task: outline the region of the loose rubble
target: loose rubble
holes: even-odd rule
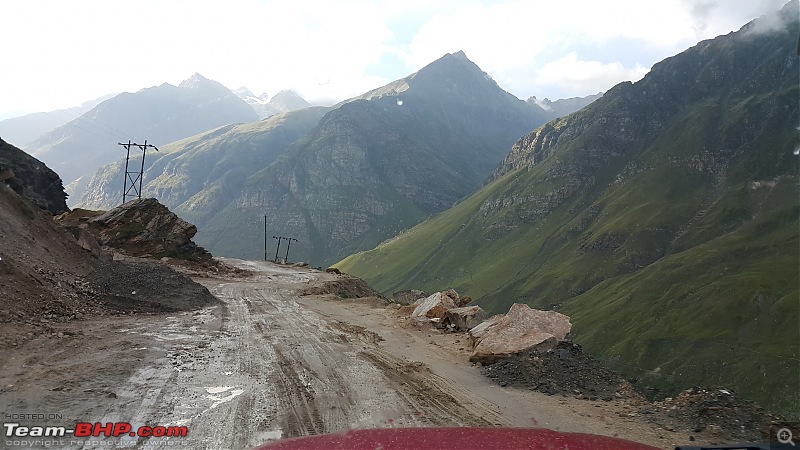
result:
[[[154,262],[127,260],[125,261],[116,261],[100,266],[86,277],[88,284],[87,294],[93,298],[103,302],[105,306],[114,311],[157,312],[170,312],[196,309],[218,304],[219,300],[210,293],[207,289],[169,267]]]
[[[217,302],[207,290],[186,276],[155,262],[122,261],[119,253],[127,250],[113,247],[120,241],[112,239],[99,243],[88,224],[104,214],[79,209],[62,215],[64,226],[53,220],[52,214],[0,181],[0,239],[4,244],[0,251],[0,284],[3,288],[3,307],[0,313],[0,349],[18,346],[41,335],[60,337],[53,327],[58,324],[100,316],[147,312],[173,311],[199,308]],[[129,242],[137,241],[145,248],[194,248],[184,241],[193,228],[170,213],[164,213],[164,206],[150,208],[160,212],[154,215],[138,214],[140,222],[126,224],[122,221],[123,213],[117,214],[113,227],[104,229],[129,230]],[[128,203],[139,206],[153,202],[134,202]],[[218,264],[212,260],[201,264]],[[194,253],[200,259],[202,253]],[[170,236],[173,231],[179,236]],[[142,241],[144,236],[151,241]]]
[[[642,415],[652,422],[668,430],[685,429],[691,430],[692,435],[707,435],[717,442],[756,442],[768,440],[772,429],[773,437],[775,429],[788,428],[793,431],[794,436],[800,436],[800,428],[797,423],[788,422],[767,412],[761,407],[751,401],[743,399],[731,390],[718,386],[693,387],[682,392],[673,398],[667,398],[642,407],[632,413]]]
[[[607,368],[597,359],[583,352],[580,345],[567,341],[560,341],[554,348],[546,350],[532,349],[487,366],[482,369],[485,375],[502,386],[520,387],[538,391],[548,395],[573,396],[580,399],[610,401],[616,398],[637,396],[630,384],[618,374]]]

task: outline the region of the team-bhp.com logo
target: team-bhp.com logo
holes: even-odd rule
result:
[[[4,423],[5,437],[64,437],[68,435],[75,437],[119,437],[123,436],[138,437],[186,437],[189,429],[185,426],[141,426],[134,429],[130,423],[126,422],[91,423],[87,422],[78,422],[72,430],[62,426],[22,426],[18,423]]]

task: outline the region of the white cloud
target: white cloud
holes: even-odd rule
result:
[[[534,82],[543,90],[555,89],[569,96],[585,95],[607,90],[622,81],[638,81],[650,70],[638,64],[631,68],[627,68],[617,61],[610,63],[603,63],[596,61],[579,60],[575,53],[570,53],[562,58],[545,64],[537,71]]]
[[[0,112],[25,109],[32,111],[72,105],[110,92],[131,91],[166,82],[177,83],[197,71],[232,88],[244,85],[257,93],[293,88],[311,100],[322,97],[341,99],[367,91],[417,69],[449,52],[462,50],[502,86],[522,99],[530,95],[557,97],[561,89],[610,84],[614,74],[630,79],[661,59],[675,54],[699,41],[737,29],[754,17],[779,8],[785,0],[660,0],[652,3],[639,0],[570,0],[548,1],[510,0],[445,0],[439,1],[411,0],[389,4],[379,0],[352,0],[345,2],[305,0],[239,0],[230,3],[217,0],[139,0],[132,2],[100,0],[7,0],[0,2],[0,15],[6,19],[0,29],[4,72],[0,90]],[[564,70],[571,66],[596,75],[594,79],[577,80]],[[567,78],[543,82],[556,73]],[[595,93],[589,89],[575,95]]]

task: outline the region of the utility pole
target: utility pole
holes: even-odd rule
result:
[[[275,257],[274,262],[277,263],[278,261],[278,253],[280,248],[281,240],[284,239],[283,237],[275,236],[272,237],[278,240],[278,245],[277,245]]]
[[[286,253],[284,261],[286,263],[288,263],[288,259],[289,249],[292,241],[297,241],[297,239],[293,238],[285,238],[288,242]]]
[[[123,191],[123,204],[127,201],[127,196],[141,198],[142,186],[146,152],[147,148],[152,148],[158,151],[157,147],[151,144],[148,144],[146,139],[143,144],[132,143],[129,139],[128,144],[122,143],[117,144],[126,148],[126,160],[124,180]],[[138,172],[133,172],[129,171],[130,148],[134,146],[143,151],[141,167]],[[127,184],[130,180],[130,185]],[[131,175],[137,175],[134,177]]]
[[[267,216],[268,215],[264,214],[264,261],[268,260],[267,259]]]

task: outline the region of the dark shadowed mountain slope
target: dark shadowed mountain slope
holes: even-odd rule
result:
[[[67,185],[80,177],[85,177],[84,182],[101,166],[124,157],[124,150],[116,144],[130,139],[140,143],[147,139],[149,143],[159,146],[227,124],[254,121],[258,119],[254,110],[221,84],[196,74],[177,86],[166,84],[141,90],[135,93],[123,93],[101,103],[77,119],[42,136],[26,146],[26,151],[40,159],[57,172]],[[79,198],[84,185],[76,185],[67,191],[74,198]]]
[[[541,308],[554,308],[572,317],[574,338],[641,383],[671,393],[692,385],[722,384],[789,415],[798,416],[800,364],[798,253],[798,149],[798,3],[794,0],[778,15],[754,21],[738,32],[703,42],[658,64],[640,82],[620,84],[581,111],[542,126],[519,140],[493,175],[494,181],[455,207],[372,250],[354,255],[337,265],[341,270],[366,279],[383,293],[407,287],[432,291],[452,287],[473,297],[488,311],[503,312],[515,301]]]

